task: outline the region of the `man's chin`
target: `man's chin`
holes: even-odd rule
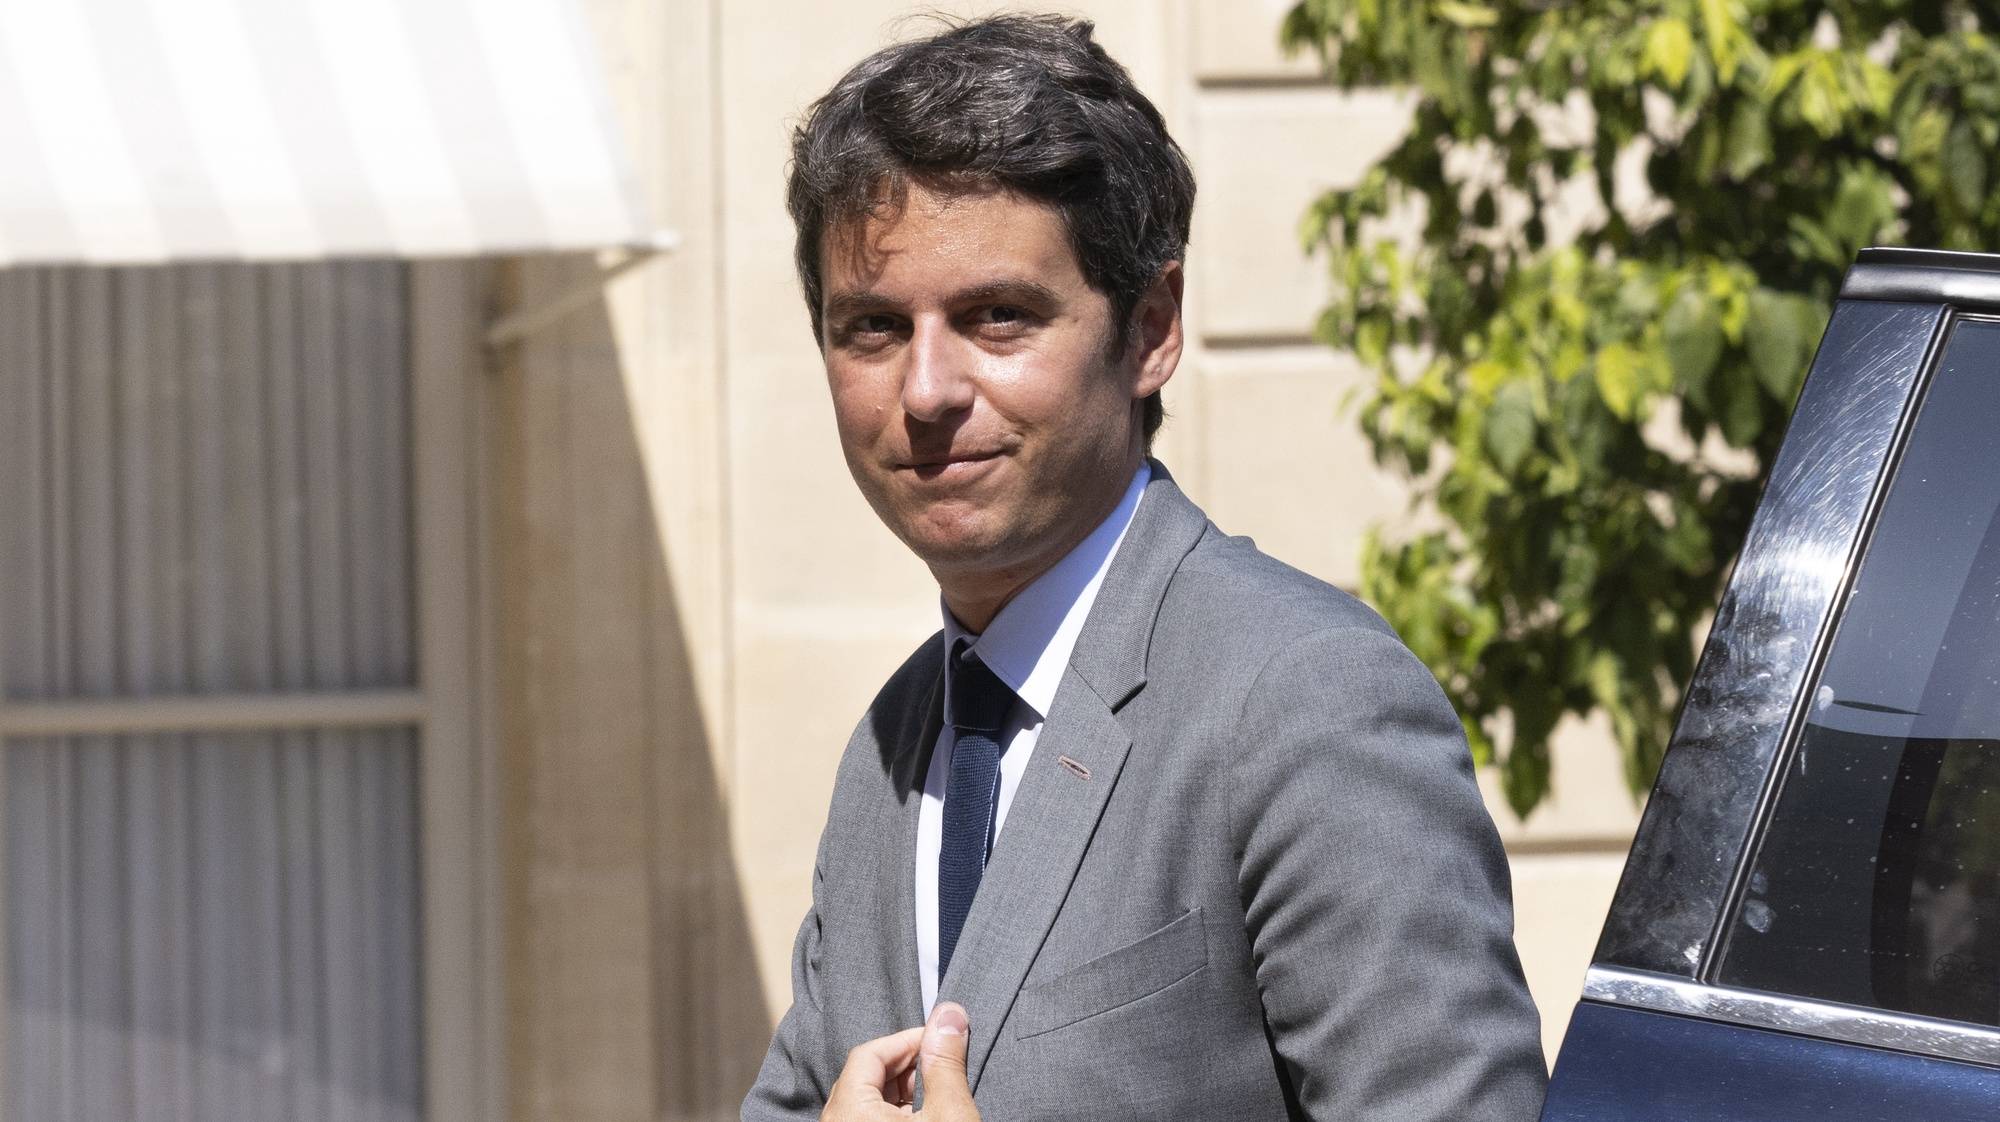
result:
[[[955,521],[945,526],[920,523],[904,527],[898,535],[910,550],[938,575],[988,572],[1005,568],[1017,559],[1019,548],[1018,536],[1007,532],[1006,528],[986,524]]]
[[[982,536],[966,536],[910,535],[903,538],[909,548],[936,573],[951,573],[985,571],[1005,566],[1008,552],[1005,541]]]

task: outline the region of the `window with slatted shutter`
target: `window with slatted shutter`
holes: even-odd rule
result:
[[[458,872],[423,853],[439,799],[420,782],[463,791],[466,777],[436,766],[436,709],[465,699],[427,697],[420,668],[421,589],[454,583],[420,559],[409,265],[366,261],[0,270],[0,738],[4,738],[0,927],[5,967],[0,1111],[8,1119],[417,1119],[426,1116],[428,1018],[425,949],[460,941],[424,926],[466,920],[457,902],[425,912],[432,889],[455,891]],[[467,1018],[461,1003],[442,1011],[455,1029]],[[457,810],[444,833],[464,833]]]

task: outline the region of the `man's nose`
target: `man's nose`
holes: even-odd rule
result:
[[[946,326],[919,322],[913,326],[903,383],[902,404],[905,413],[919,421],[936,422],[956,411],[969,408],[975,399],[970,358]]]

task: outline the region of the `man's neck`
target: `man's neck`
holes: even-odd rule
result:
[[[982,633],[1003,608],[1038,578],[1050,569],[1087,537],[1090,527],[1049,556],[1021,569],[939,578],[942,597],[947,608],[963,628],[976,635]]]

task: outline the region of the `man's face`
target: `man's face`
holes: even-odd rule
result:
[[[1055,562],[1110,512],[1139,464],[1142,443],[1137,402],[1167,381],[1178,353],[1178,272],[1143,304],[1136,344],[1114,354],[1115,327],[1109,298],[1087,285],[1055,210],[1005,191],[945,195],[911,185],[902,204],[828,235],[823,245],[825,362],[843,450],[855,480],[881,519],[944,580],[1026,580]],[[1159,345],[1170,326],[1171,347]]]

